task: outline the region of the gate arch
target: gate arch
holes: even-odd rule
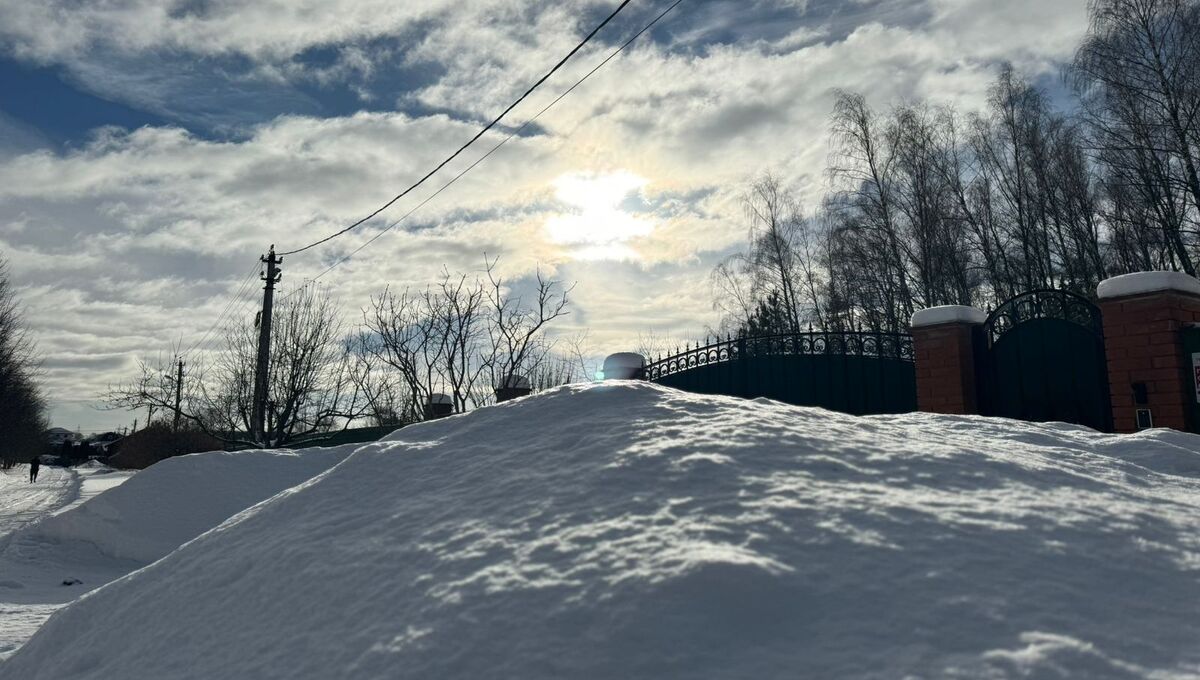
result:
[[[1101,431],[1111,431],[1112,427],[1107,369],[1100,309],[1088,299],[1069,291],[1046,289],[1019,294],[998,306],[978,329],[976,367],[980,414],[1032,421],[1061,421],[1085,425]]]

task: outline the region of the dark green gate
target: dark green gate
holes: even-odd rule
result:
[[[1061,290],[1038,290],[1021,294],[1005,302],[989,315],[976,337],[978,394],[980,414],[1040,422],[1059,421],[1082,424],[1104,432],[1112,429],[1108,380],[1100,309],[1086,298]]]
[[[748,338],[729,339],[685,351],[649,364],[642,375],[648,380],[687,391],[752,398],[764,397],[795,405],[816,406],[857,415],[910,412],[917,408],[912,338],[904,334],[845,332],[811,332]]]

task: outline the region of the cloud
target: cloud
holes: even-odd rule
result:
[[[475,133],[481,118],[497,110],[577,40],[611,2],[533,3],[497,0],[479,2],[79,3],[48,2],[0,4],[0,35],[9,53],[70,69],[111,95],[237,123],[237,134],[218,138],[177,126],[98,130],[78,148],[0,155],[0,249],[11,258],[42,345],[54,368],[47,377],[54,396],[65,403],[124,376],[136,355],[155,354],[181,338],[194,342],[228,306],[234,316],[253,314],[258,256],[272,243],[285,250],[328,234],[372,211]],[[685,2],[651,39],[627,51],[538,121],[537,133],[516,138],[409,220],[324,277],[350,314],[387,284],[423,286],[443,270],[479,271],[485,253],[500,257],[505,276],[528,276],[538,267],[576,286],[576,310],[564,332],[588,326],[598,351],[629,349],[643,332],[687,337],[715,323],[707,281],[711,267],[745,237],[738,197],[752,176],[772,169],[814,203],[823,189],[832,93],[837,88],[866,92],[874,105],[925,97],[967,109],[981,105],[998,60],[1007,59],[1032,75],[1055,73],[1085,28],[1085,2],[913,0],[909,2]],[[258,92],[293,100],[278,107],[304,110],[306,95],[290,85],[300,79],[358,82],[366,99],[387,69],[427,67],[419,83],[391,98],[399,110],[324,116],[316,109],[244,122],[238,115]],[[284,259],[285,291],[316,275],[366,241],[502,138],[494,132],[430,183],[357,231],[322,248]],[[509,126],[525,120],[605,55],[597,45],[514,113]],[[564,181],[578,197],[604,178],[638,178],[635,184],[616,183],[625,200],[599,207],[563,200]],[[588,210],[621,237],[592,242],[555,237],[555,224],[574,234]],[[208,98],[174,100],[180,83],[209,83],[222,68],[231,86]],[[642,5],[603,41],[610,45],[651,11]],[[164,55],[172,72],[139,76],[138,66]],[[198,76],[175,72],[182,59],[197,62]]]

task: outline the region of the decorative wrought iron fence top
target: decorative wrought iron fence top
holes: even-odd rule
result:
[[[1026,292],[1010,298],[990,313],[983,325],[989,347],[1006,333],[1025,322],[1036,319],[1062,319],[1082,326],[1101,336],[1103,332],[1101,312],[1097,306],[1085,297],[1068,291],[1051,289],[1044,289]]]
[[[724,339],[650,362],[643,370],[643,378],[653,380],[702,366],[733,361],[746,357],[773,356],[841,355],[913,361],[914,352],[911,334],[872,332],[819,332],[813,332]]]

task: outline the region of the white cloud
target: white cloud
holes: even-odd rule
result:
[[[127,370],[134,354],[154,354],[176,338],[194,338],[216,318],[268,243],[285,250],[339,229],[374,209],[474,133],[477,117],[495,110],[578,39],[581,7],[597,12],[612,3],[388,2],[199,3],[204,11],[173,11],[160,2],[76,3],[0,3],[0,34],[11,52],[52,63],[80,63],[97,51],[121,51],[127,59],[167,48],[208,56],[239,52],[287,81],[292,57],[316,45],[343,49],[321,77],[333,80],[378,68],[373,52],[357,45],[385,35],[403,43],[403,59],[440,65],[435,81],[405,97],[451,114],[368,113],[328,118],[279,116],[227,141],[206,140],[175,127],[98,131],[92,143],[65,153],[44,151],[0,159],[0,249],[10,255],[53,370],[48,378],[58,400],[95,392]],[[538,122],[545,134],[516,139],[403,225],[324,278],[351,311],[388,283],[422,285],[442,269],[478,270],[484,251],[501,257],[505,275],[521,276],[540,266],[577,285],[572,323],[586,325],[603,351],[631,348],[642,331],[686,336],[714,323],[706,277],[714,262],[745,235],[737,198],[749,177],[770,168],[813,200],[823,189],[828,117],[834,88],[864,91],[876,105],[925,96],[969,108],[981,104],[997,60],[1008,58],[1032,74],[1053,72],[1070,54],[1085,25],[1085,2],[930,1],[905,3],[885,21],[808,25],[799,19],[770,39],[682,46],[642,43],[614,61]],[[332,244],[285,260],[285,288],[298,285],[378,232],[379,220]],[[514,113],[512,122],[522,121],[601,57],[595,49]],[[689,25],[705,2],[684,3],[665,28],[688,26],[692,39],[732,29]],[[408,210],[441,184],[436,180],[387,212],[390,219]],[[453,174],[501,137],[494,134],[448,169]],[[797,7],[804,3],[758,3],[751,9]],[[600,226],[608,230],[604,238],[582,238]],[[249,310],[258,284],[242,292]],[[84,367],[81,355],[103,359]]]

